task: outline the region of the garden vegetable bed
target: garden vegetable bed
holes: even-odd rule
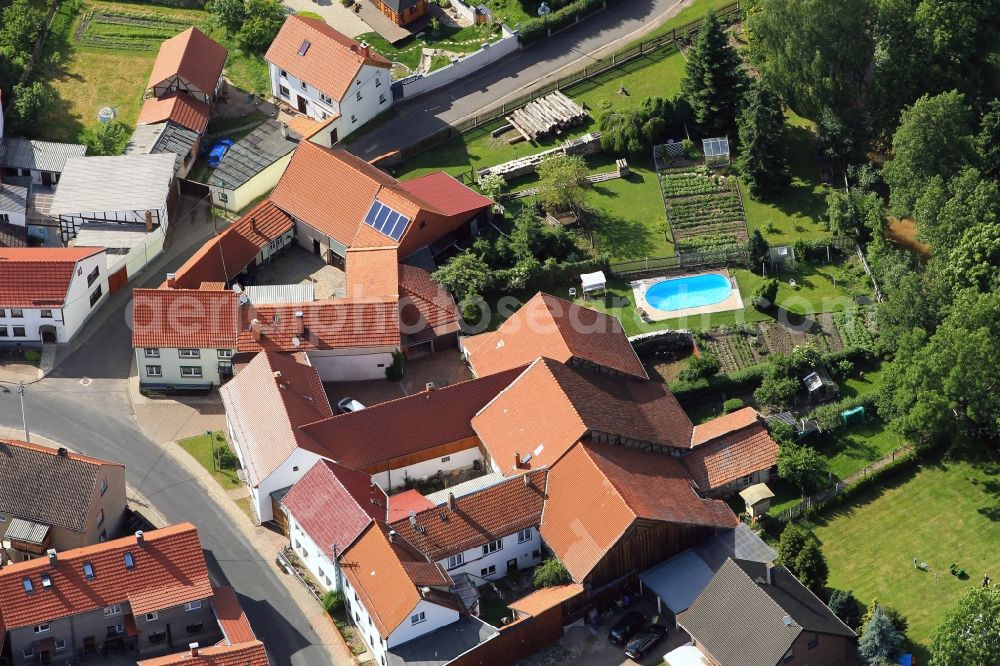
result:
[[[156,51],[163,41],[178,34],[191,26],[191,22],[185,16],[159,14],[148,12],[135,12],[111,10],[89,11],[81,18],[75,33],[76,40],[79,44],[94,48],[120,50]]]
[[[762,322],[758,324],[742,324],[732,327],[724,327],[708,331],[699,338],[700,346],[720,361],[722,373],[729,374],[745,368],[765,362],[770,354],[791,354],[795,347],[810,344],[821,353],[843,350],[844,344],[830,314],[818,315],[807,330],[789,327],[776,321]]]
[[[735,178],[714,173],[703,166],[696,169],[664,171],[659,175],[667,219],[674,237],[678,253],[687,253],[744,247],[748,241],[748,237],[744,211]]]

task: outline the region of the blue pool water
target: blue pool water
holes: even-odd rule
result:
[[[663,311],[669,311],[715,304],[727,299],[733,290],[728,277],[715,273],[705,274],[665,280],[649,287],[645,293],[645,298],[650,307]]]

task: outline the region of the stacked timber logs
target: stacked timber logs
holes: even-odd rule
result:
[[[553,134],[560,134],[566,128],[579,125],[589,114],[582,106],[558,90],[523,106],[504,118],[527,141],[533,141],[537,138]]]

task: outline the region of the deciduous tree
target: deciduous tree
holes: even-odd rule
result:
[[[818,539],[813,532],[799,525],[793,523],[786,526],[780,537],[778,547],[778,561],[790,570],[803,584],[820,597],[824,596],[824,588],[828,575],[828,568],[822,553]]]
[[[931,666],[965,666],[969,664],[996,664],[1000,658],[1000,587],[985,588],[977,587],[966,592],[946,613],[942,621],[931,635]]]
[[[433,273],[434,280],[446,287],[460,300],[470,296],[482,294],[491,283],[491,269],[479,255],[467,250],[455,256],[443,266]]]
[[[580,210],[585,206],[586,194],[583,184],[588,174],[586,164],[580,156],[560,154],[546,158],[538,166],[539,181],[537,197],[540,203],[549,211]]]
[[[808,446],[789,442],[785,442],[780,445],[777,457],[777,466],[779,476],[799,488],[803,495],[809,490],[817,487],[824,477],[826,469],[825,459],[815,450]]]

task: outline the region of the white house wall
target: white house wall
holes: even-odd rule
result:
[[[286,102],[298,111],[298,98],[303,97],[307,103],[306,114],[312,118],[319,120],[323,120],[339,112],[339,101],[330,95],[332,102],[327,102],[321,99],[320,94],[327,94],[306,81],[303,87],[303,81],[287,73],[283,76],[280,68],[268,62],[273,96]],[[289,95],[283,95],[279,89],[283,86],[289,91]]]
[[[268,194],[275,186],[289,163],[294,151],[279,159],[264,169],[238,188],[234,190],[210,186],[214,203],[232,212],[238,212],[244,209],[258,198]],[[223,201],[222,193],[228,201]]]
[[[58,215],[62,226],[66,227],[72,225],[73,231],[71,237],[75,237],[81,225],[89,222],[110,223],[146,224],[146,210],[128,210],[126,211],[109,211],[62,213]],[[151,209],[153,224],[166,228],[168,224],[168,216],[165,202],[160,209]]]
[[[273,491],[291,486],[301,479],[305,474],[321,457],[318,455],[301,448],[296,448],[282,464],[273,472],[261,481],[257,489],[251,488],[251,492],[257,514],[262,523],[273,519],[272,502],[270,495]]]
[[[405,487],[407,478],[418,480],[432,476],[439,472],[447,473],[454,470],[469,469],[473,467],[475,462],[481,460],[481,451],[477,446],[445,456],[430,459],[385,472],[376,473],[371,478],[384,490]]]
[[[327,556],[324,549],[320,547],[295,519],[294,515],[289,511],[289,538],[291,547],[317,583],[325,590],[339,590],[337,571],[336,567]]]
[[[406,619],[392,632],[387,640],[387,647],[392,648],[415,639],[439,628],[454,623],[460,619],[460,615],[456,610],[428,602],[422,599]],[[411,623],[410,616],[421,612],[425,613],[425,620],[415,625]]]
[[[135,348],[139,384],[174,385],[178,386],[221,385],[221,378],[218,370],[220,362],[231,364],[233,350],[223,350],[231,352],[229,356],[221,355],[217,349],[199,349],[200,358],[181,358],[177,348],[157,348],[159,356],[146,356],[145,348]],[[179,368],[183,367],[201,367],[202,377],[183,377]],[[147,366],[159,366],[162,376],[150,375]]]
[[[475,577],[493,580],[498,580],[506,576],[508,561],[516,559],[518,569],[522,570],[536,565],[541,562],[541,554],[542,544],[540,534],[536,525],[531,530],[531,539],[519,544],[517,533],[505,536],[501,539],[502,549],[483,556],[482,544],[476,547],[463,552],[464,564],[452,569],[448,569],[448,557],[438,561],[448,572],[453,577],[463,573],[467,573]],[[483,573],[484,568],[488,570],[491,566],[495,567],[495,573]],[[537,552],[538,556],[533,555]]]
[[[393,349],[384,349],[379,351],[361,352],[357,350],[319,350],[307,352],[308,364],[315,368],[323,382],[362,381],[367,380],[386,379],[385,371],[393,362],[392,353]]]
[[[12,211],[0,210],[0,216],[6,216],[7,220],[7,223],[22,227],[26,227],[26,215],[24,211]]]

